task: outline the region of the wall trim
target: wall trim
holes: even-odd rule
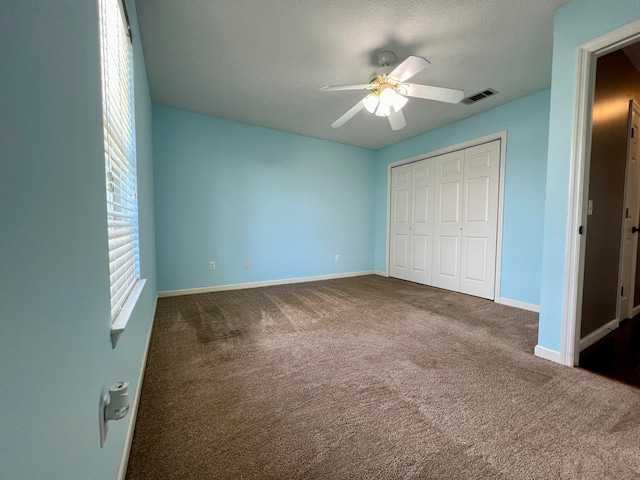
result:
[[[573,129],[570,158],[569,197],[567,216],[568,220],[565,242],[565,266],[560,357],[558,363],[570,366],[577,366],[580,347],[580,324],[582,305],[585,247],[584,236],[578,233],[579,226],[587,226],[586,203],[588,199],[588,186],[590,162],[591,125],[591,116],[596,62],[597,58],[634,42],[640,38],[640,19],[583,44],[578,47],[576,58],[577,62],[573,120]]]
[[[387,272],[376,270],[372,272],[374,273],[374,274],[379,276],[388,277],[388,276]]]
[[[619,327],[620,322],[616,319],[609,322],[593,332],[589,334],[580,340],[579,345],[580,351],[584,350],[598,341]]]
[[[561,356],[560,352],[538,345],[536,345],[534,351],[534,355],[541,358],[557,363],[561,363]]]
[[[345,273],[293,278],[281,279],[247,283],[231,284],[185,289],[164,291],[158,292],[158,298],[163,298],[168,297],[215,292],[232,290],[256,288],[270,286],[282,285],[336,279],[376,274],[376,271],[370,270],[369,271],[351,272]]]
[[[123,446],[120,463],[117,474],[117,480],[125,480],[135,427],[141,394],[148,355],[150,347],[151,336],[153,330],[158,300],[156,299],[146,342],[145,350],[143,356],[138,377],[137,388],[131,406],[131,412]]]
[[[530,311],[538,313],[540,312],[540,306],[536,304],[527,303],[523,302],[502,297],[501,297],[495,301],[497,303],[508,306]]]
[[[456,151],[491,142],[496,140],[500,140],[500,159],[498,187],[498,211],[496,255],[495,285],[494,288],[494,301],[500,298],[502,262],[502,250],[504,211],[504,189],[506,165],[507,133],[507,129],[484,136],[469,140],[433,151],[417,155],[387,164],[387,183],[386,234],[385,238],[386,242],[386,276],[389,276],[390,266],[390,255],[391,183],[391,168],[438,156]]]

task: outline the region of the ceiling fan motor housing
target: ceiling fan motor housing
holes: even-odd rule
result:
[[[393,71],[395,62],[397,57],[393,52],[389,51],[383,51],[377,55],[377,60],[380,67],[375,70],[370,74],[369,81],[373,81],[377,77],[382,75],[386,75]]]
[[[369,77],[369,82],[372,82],[375,78],[380,76],[383,75],[387,75],[393,71],[395,67],[391,66],[383,66],[378,68],[371,73]]]
[[[397,57],[396,56],[393,52],[389,51],[383,51],[377,55],[377,60],[379,65],[382,66],[389,66],[394,64]]]

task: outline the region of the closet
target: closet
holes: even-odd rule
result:
[[[498,216],[500,140],[491,142],[391,168],[391,197],[389,275],[393,277],[486,298],[493,299],[495,283]]]

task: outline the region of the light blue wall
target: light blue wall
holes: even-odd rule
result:
[[[156,233],[158,249],[158,284],[161,291],[372,270],[373,265],[374,199],[374,163],[372,151],[160,106],[153,107],[156,200]],[[216,270],[209,271],[209,261],[216,261]],[[245,268],[245,259],[251,259],[252,268]],[[340,255],[340,263],[333,260],[336,254]]]
[[[387,243],[386,237],[388,164],[400,160],[436,150],[501,131],[507,130],[506,168],[504,188],[504,211],[501,283],[501,297],[535,305],[539,305],[540,278],[547,144],[549,117],[549,90],[545,90],[439,129],[392,146],[377,152],[375,266],[376,270],[385,271]]]
[[[539,328],[539,345],[556,351],[560,350],[562,331],[562,320],[564,296],[564,272],[566,249],[570,165],[577,68],[577,49],[580,45],[640,18],[640,0],[575,0],[558,10],[555,17],[549,138],[548,145],[548,162],[543,250],[540,323]]]
[[[131,321],[115,351],[111,346],[104,165],[97,1],[36,2],[17,0],[0,3],[0,224],[0,479],[115,479],[130,416],[125,421],[111,422],[109,438],[102,450],[99,441],[98,406],[101,393],[117,380],[129,380],[134,395],[156,299],[151,123],[151,105],[139,38],[135,44],[136,104],[140,207],[141,272],[148,282]],[[135,7],[130,4],[130,17],[137,33]]]

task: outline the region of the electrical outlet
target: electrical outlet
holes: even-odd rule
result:
[[[337,254],[335,256],[335,261],[338,262],[340,261],[340,256],[341,255]]]
[[[216,266],[215,261],[211,261],[209,264],[209,269],[211,270],[215,270]]]
[[[245,262],[245,268],[250,268],[251,266],[251,261],[250,259],[246,259]]]

